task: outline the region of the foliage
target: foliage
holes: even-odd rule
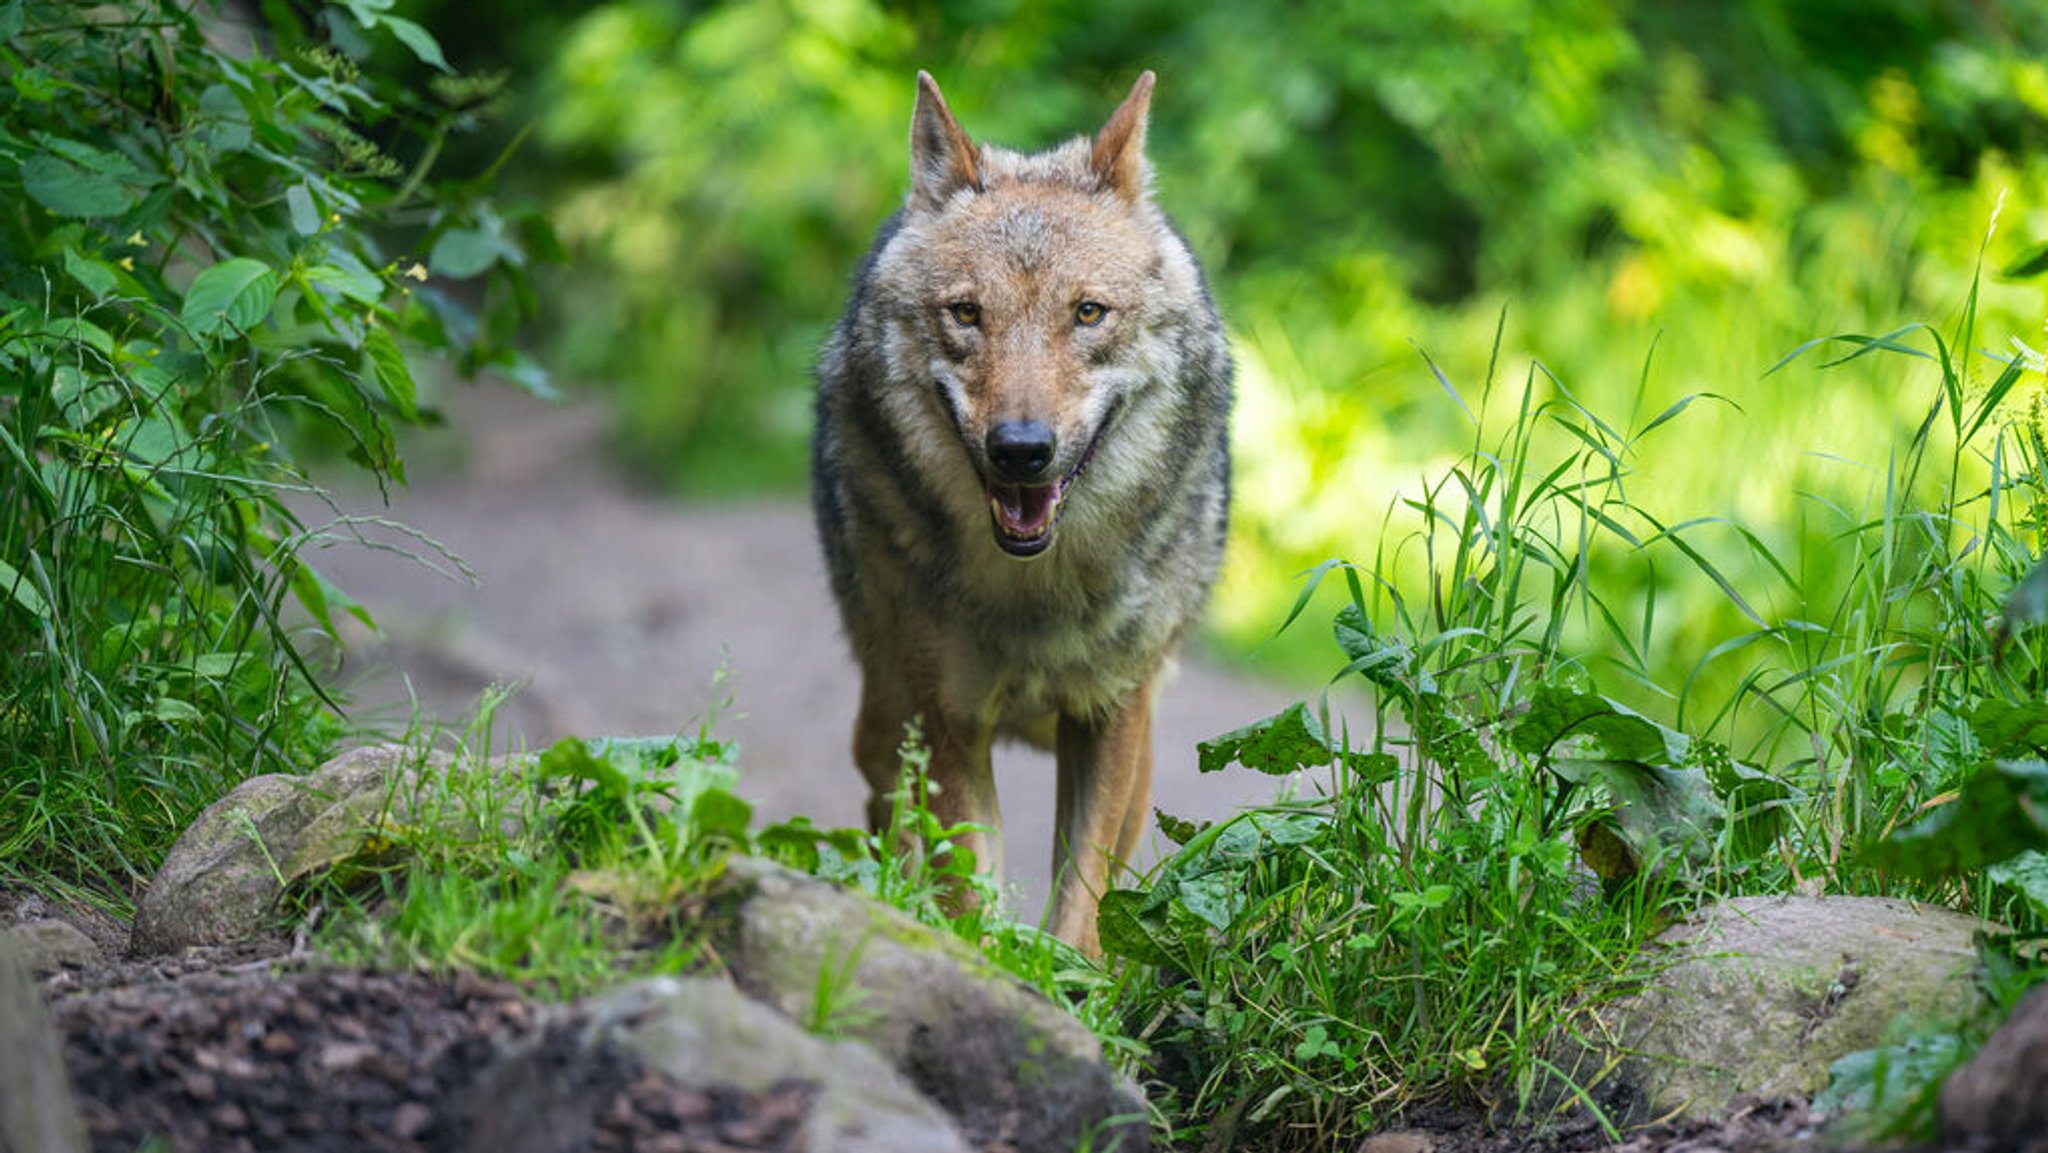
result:
[[[189,3],[126,0],[83,6],[52,0],[0,0],[0,366],[0,760],[0,871],[99,881],[113,894],[150,867],[189,817],[243,775],[302,767],[338,736],[340,724],[301,655],[288,603],[323,630],[358,608],[303,561],[309,488],[290,446],[324,438],[381,479],[404,479],[391,426],[433,417],[414,372],[421,352],[452,357],[463,368],[531,369],[503,343],[526,260],[519,223],[483,198],[481,183],[431,180],[437,140],[466,128],[473,93],[450,73],[431,95],[397,90],[288,18],[263,30],[239,29]],[[431,37],[377,0],[353,0],[320,13],[360,37],[394,36],[421,59],[447,69]],[[476,280],[485,305],[481,321],[446,291],[451,280]]]
[[[881,830],[821,829],[804,816],[756,828],[751,804],[735,793],[737,747],[713,737],[709,721],[692,737],[565,739],[535,756],[492,757],[491,740],[499,694],[489,694],[445,773],[421,775],[418,795],[403,798],[409,818],[401,823],[381,814],[359,852],[297,896],[302,908],[326,907],[320,948],[342,962],[481,971],[523,982],[543,994],[568,999],[628,977],[700,968],[711,908],[706,899],[734,854],[763,857],[846,885],[982,948],[993,963],[1052,995],[1072,995],[1075,1010],[1114,1047],[1130,1044],[1116,1034],[1110,980],[1056,938],[1005,919],[996,888],[952,842],[963,830],[942,825],[929,809],[923,770],[930,756],[913,733],[904,743],[904,782],[893,798],[890,827]],[[813,1029],[831,1034],[858,1011],[858,991],[846,985],[855,957],[844,968],[820,972]]]
[[[594,991],[627,975],[680,972],[696,965],[701,937],[694,902],[731,852],[751,849],[751,806],[732,792],[734,748],[710,736],[562,741],[537,755],[493,762],[490,740],[499,696],[489,695],[445,774],[422,777],[419,796],[406,798],[409,821],[381,822],[359,856],[318,881],[299,901],[332,906],[336,914],[322,929],[322,948],[345,962],[472,970],[521,980],[552,996],[571,997]]]
[[[1503,354],[1557,370],[1589,406],[1612,415],[1661,400],[1638,395],[1645,352],[1656,347],[1660,382],[1677,394],[1721,394],[1634,482],[1638,497],[1737,518],[1779,551],[1833,566],[1813,521],[1786,523],[1781,495],[1794,488],[1840,500],[1864,481],[1825,459],[1885,435],[1910,394],[1891,373],[1823,381],[1800,365],[1759,382],[1758,371],[1814,331],[1873,331],[1887,318],[1947,309],[1970,281],[1984,220],[2002,191],[2022,210],[2022,240],[2048,227],[2048,12],[2038,0],[1983,6],[1754,0],[1711,6],[1440,0],[1396,6],[1356,1],[1284,9],[1259,4],[933,5],[871,0],[824,5],[738,0],[689,6],[622,0],[538,12],[516,0],[503,51],[545,77],[530,104],[549,189],[578,262],[556,318],[564,368],[620,382],[621,442],[633,462],[702,492],[799,481],[811,356],[844,300],[847,272],[905,189],[904,135],[915,68],[933,70],[975,138],[1033,147],[1094,127],[1141,67],[1161,74],[1150,136],[1160,195],[1204,258],[1234,333],[1240,376],[1233,552],[1218,600],[1221,629],[1246,648],[1271,632],[1276,573],[1361,550],[1382,495],[1435,473],[1465,437],[1455,410],[1431,403],[1433,376],[1404,370],[1417,343],[1438,351],[1453,378],[1478,375],[1504,303]],[[1675,589],[1620,557],[1600,578],[1618,594],[1661,596],[1669,643],[1643,655],[1670,682],[1744,620],[1712,590]],[[1987,283],[1983,305],[2003,328],[2023,333],[2036,323],[2039,293]],[[1770,575],[1750,550],[1699,546],[1745,588]],[[1322,659],[1304,633],[1260,649],[1264,659],[1308,671]],[[1744,469],[1730,471],[1722,445],[1748,446]]]
[[[1328,1147],[1354,1138],[1418,1095],[1503,1091],[1520,1107],[1546,1106],[1558,1089],[1532,1042],[1634,978],[1628,958],[1674,903],[1702,894],[1784,891],[1796,882],[1941,900],[2037,935],[2048,929],[2039,864],[2048,841],[2034,811],[2048,796],[2040,760],[2043,639],[2007,597],[2025,587],[2048,480],[2040,471],[2039,401],[2009,413],[2029,360],[2003,359],[1987,387],[1970,390],[1974,303],[1947,335],[1918,326],[1881,337],[1845,337],[1835,372],[1856,372],[1878,353],[1907,356],[1934,368],[1933,400],[1874,480],[1870,509],[1824,506],[1839,520],[1827,544],[1847,570],[1774,554],[1757,533],[1723,521],[1665,519],[1642,503],[1633,482],[1693,397],[1633,426],[1608,421],[1538,367],[1525,376],[1510,421],[1491,432],[1493,371],[1474,404],[1437,374],[1474,427],[1469,451],[1390,511],[1370,568],[1329,562],[1313,572],[1288,622],[1307,610],[1319,584],[1340,573],[1348,594],[1331,631],[1346,660],[1332,685],[1364,683],[1377,721],[1363,750],[1304,706],[1203,744],[1204,771],[1234,762],[1271,774],[1312,768],[1328,792],[1201,828],[1161,821],[1181,847],[1140,887],[1106,895],[1101,928],[1106,948],[1156,975],[1130,984],[1126,1021],[1145,1023],[1175,1113],[1232,1148]],[[1657,589],[1702,585],[1753,622],[1753,628],[1704,653],[1682,682],[1664,682],[1649,654],[1665,643]],[[1732,531],[1760,556],[1772,587],[1748,589],[1699,547],[1707,530]],[[1604,552],[1679,575],[1648,586],[1605,581]],[[1717,696],[1702,669],[1745,661],[1732,689]],[[1959,1041],[1942,1034],[1943,1070]]]

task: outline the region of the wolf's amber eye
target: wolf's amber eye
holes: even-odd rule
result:
[[[959,301],[947,306],[949,313],[956,323],[965,327],[978,327],[980,316],[979,306],[973,302]]]
[[[1075,322],[1082,326],[1092,327],[1100,324],[1109,311],[1106,305],[1093,301],[1082,301],[1075,309]]]

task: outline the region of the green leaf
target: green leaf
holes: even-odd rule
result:
[[[21,33],[24,20],[24,0],[0,0],[0,42],[10,41]]]
[[[1407,645],[1386,642],[1379,638],[1357,604],[1347,604],[1338,613],[1333,623],[1333,636],[1351,662],[1336,674],[1333,680],[1355,672],[1404,701],[1410,701],[1413,694],[1429,694],[1437,691],[1436,681],[1428,673],[1415,670],[1413,651]]]
[[[204,715],[198,708],[185,701],[169,697],[158,697],[152,706],[151,715],[154,719],[171,724],[193,723],[202,720]]]
[[[2023,625],[2038,625],[2048,620],[2048,557],[2036,562],[2016,585],[2003,605],[1998,633],[1998,643],[2001,648],[2015,631]]]
[[[308,267],[301,274],[305,281],[323,290],[330,289],[344,298],[363,305],[375,305],[383,299],[386,289],[383,279],[349,252],[337,252],[330,255],[329,262]]]
[[[426,29],[414,21],[400,17],[385,15],[380,18],[380,23],[391,30],[394,34],[420,61],[449,74],[454,71],[447,62],[437,41]]]
[[[1155,966],[1170,966],[1176,958],[1172,940],[1168,932],[1165,902],[1153,900],[1150,892],[1117,888],[1104,894],[1098,906],[1097,927],[1100,945],[1107,955],[1120,957]]]
[[[112,335],[98,325],[77,316],[58,316],[50,319],[40,326],[38,334],[47,340],[83,346],[92,350],[110,363],[115,355]]]
[[[307,184],[303,182],[292,185],[286,192],[286,199],[291,225],[294,231],[301,236],[312,236],[321,230],[321,216]]]
[[[1891,1115],[1901,1115],[1916,1101],[1924,1103],[1937,1090],[1942,1078],[1959,1064],[1965,1054],[1962,1036],[1956,1033],[1932,1033],[1908,1039],[1900,1044],[1852,1052],[1829,1064],[1829,1085],[1813,1099],[1813,1112],[1821,1117],[1866,1115],[1877,1109]]]
[[[753,810],[750,803],[724,788],[707,788],[698,794],[690,810],[690,820],[693,831],[699,836],[714,836],[741,843],[746,841]]]
[[[192,674],[203,679],[217,681],[229,678],[240,668],[248,667],[255,658],[247,652],[217,652],[198,655],[189,668]]]
[[[1208,826],[1207,822],[1200,824],[1168,814],[1161,810],[1154,808],[1155,825],[1163,835],[1177,846],[1184,846]]]
[[[570,737],[557,742],[542,753],[537,765],[539,778],[543,780],[560,777],[588,782],[603,791],[621,797],[629,794],[633,781],[606,757],[595,755],[589,745],[580,738]]]
[[[454,279],[466,279],[482,273],[501,258],[517,254],[498,237],[485,231],[474,229],[450,229],[437,239],[429,253],[428,264],[435,274]]]
[[[190,446],[190,438],[172,413],[159,409],[142,417],[122,421],[113,434],[124,453],[131,458],[152,465],[161,464],[185,452]]]
[[[104,262],[85,256],[72,247],[66,247],[62,255],[66,272],[92,295],[95,300],[100,300],[115,292],[119,284],[119,279],[113,268]]]
[[[365,339],[365,352],[384,395],[406,420],[416,422],[420,419],[417,406],[417,387],[404,355],[387,329],[373,326],[368,329]]]
[[[39,152],[21,161],[21,175],[25,191],[43,207],[61,216],[83,218],[116,216],[126,212],[140,199],[143,188],[123,181],[116,173],[84,166],[52,153]]]
[[[8,78],[16,93],[24,100],[38,104],[46,104],[54,100],[63,89],[56,76],[47,69],[37,65],[15,71]]]
[[[1560,758],[1552,766],[1566,780],[1603,787],[1614,802],[1610,818],[1618,834],[1633,852],[1638,862],[1652,862],[1676,856],[1697,865],[1710,859],[1723,813],[1701,769],[1676,768],[1634,761]]]
[[[2001,755],[2048,754],[2048,702],[2035,700],[2015,701],[1987,698],[1979,703],[1969,716],[1969,726],[1988,755]]]
[[[1596,693],[1554,685],[1539,685],[1531,695],[1528,711],[1510,733],[1510,742],[1515,749],[1530,755],[1639,762],[1672,766],[1685,761],[1691,739]]]
[[[1298,702],[1279,714],[1265,718],[1198,744],[1199,770],[1205,773],[1219,771],[1234,763],[1272,775],[1286,775],[1307,766],[1327,764],[1331,757],[1325,743],[1309,735],[1306,705]]]
[[[200,119],[198,125],[202,138],[217,153],[233,153],[247,150],[252,140],[252,127],[248,112],[235,92],[225,84],[213,84],[201,94],[199,102]]]
[[[1369,785],[1391,780],[1398,772],[1398,763],[1391,756],[1348,750],[1341,741],[1331,739],[1305,703],[1297,703],[1282,712],[1198,744],[1198,769],[1204,773],[1220,771],[1233,763],[1271,775],[1285,775],[1303,768],[1341,763]]]
[[[249,258],[232,258],[213,265],[199,274],[186,293],[181,315],[186,326],[196,336],[224,336],[231,339],[254,328],[266,317],[276,297],[279,284],[276,272],[264,262]]]
[[[115,381],[91,375],[70,364],[56,366],[53,373],[51,395],[69,428],[83,430],[122,398],[122,390]]]
[[[1926,878],[1950,877],[2018,856],[2024,852],[2048,850],[2048,762],[2036,759],[1990,761],[1964,782],[1955,799],[1869,847],[1859,855],[1862,862],[1908,876]]]
[[[13,566],[4,561],[0,561],[0,591],[4,591],[10,600],[38,620],[48,621],[51,615],[49,607],[38,588]]]
[[[1987,878],[2021,896],[2031,907],[2036,917],[2048,918],[2048,854],[2033,850],[2027,850],[2005,861],[1989,866],[1986,870]]]
[[[2002,276],[2008,279],[2028,279],[2048,271],[2048,242],[2032,244],[2002,270]]]

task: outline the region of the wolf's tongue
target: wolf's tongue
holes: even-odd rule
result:
[[[1049,529],[1056,502],[1056,487],[1051,485],[1033,486],[995,485],[990,488],[1001,527],[1010,536],[1027,539],[1041,536]]]

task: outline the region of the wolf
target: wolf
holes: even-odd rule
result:
[[[852,754],[870,789],[869,822],[886,826],[907,724],[921,721],[937,818],[983,826],[959,844],[999,874],[1002,829],[989,750],[997,738],[1020,738],[1056,754],[1056,836],[1050,930],[1088,953],[1098,952],[1097,903],[1115,867],[1135,849],[1150,809],[1152,702],[1172,652],[1203,611],[1224,551],[1230,479],[1228,434],[1233,368],[1222,323],[1195,255],[1154,202],[1144,145],[1154,74],[1146,71],[1097,134],[1028,155],[969,139],[930,74],[919,72],[909,143],[910,193],[857,268],[846,309],[819,354],[812,461],[814,511],[833,593],[863,681]]]

